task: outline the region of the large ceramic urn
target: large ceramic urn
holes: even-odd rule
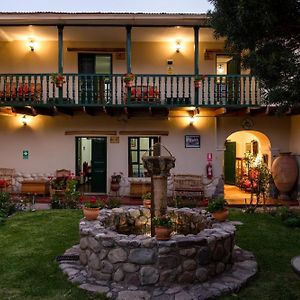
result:
[[[289,200],[289,196],[288,194],[292,189],[297,180],[298,174],[298,167],[297,163],[295,159],[289,151],[285,153],[281,153],[273,162],[271,170],[274,181],[276,188],[280,191],[279,199],[284,200]]]

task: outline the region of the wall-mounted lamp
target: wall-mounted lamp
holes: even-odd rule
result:
[[[23,125],[23,126],[27,126],[27,120],[26,115],[23,115],[22,119],[21,117],[21,121]]]
[[[181,49],[181,42],[178,40],[177,39],[175,46],[176,53],[179,53]]]
[[[222,64],[218,64],[217,69],[217,74],[223,74],[224,72],[224,65]]]
[[[195,120],[195,118],[196,117],[193,116],[189,117],[189,122],[190,126],[192,126]]]
[[[32,52],[33,52],[35,48],[35,44],[34,40],[29,40],[28,45],[28,46]]]

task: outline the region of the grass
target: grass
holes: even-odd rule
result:
[[[4,300],[9,299],[19,300],[38,299],[56,300],[63,299],[107,299],[103,297],[92,295],[80,289],[76,286],[68,282],[65,275],[59,269],[58,264],[55,260],[55,256],[63,254],[65,250],[78,243],[79,239],[78,226],[79,220],[82,216],[82,212],[78,210],[50,210],[48,211],[18,213],[9,218],[4,226],[0,226],[0,299]]]
[[[76,300],[85,299],[107,299],[104,297],[93,295],[81,290],[75,285],[69,283],[58,267],[54,256],[61,255],[66,249],[79,242],[78,229],[78,223],[83,214],[78,210],[50,210],[39,212],[17,213],[8,219],[6,223],[0,227],[0,299],[14,299],[18,300],[39,299],[53,300],[68,299]],[[270,215],[258,214],[244,214],[237,210],[231,210],[230,219],[243,221],[244,225],[238,227],[236,237],[237,243],[240,247],[252,251],[256,256],[259,267],[258,276],[236,295],[225,296],[221,299],[239,299],[246,300],[250,299],[261,300],[292,300],[300,299],[300,277],[293,272],[290,265],[290,261],[293,256],[300,255],[300,228],[286,228],[279,220]]]
[[[235,210],[230,212],[230,219],[243,221],[244,225],[238,227],[236,238],[236,243],[242,248],[250,251],[254,253],[258,262],[259,271],[255,279],[252,281],[236,295],[224,297],[221,299],[241,299],[246,300],[250,299],[265,300],[293,300],[300,299],[300,277],[295,274],[292,269],[290,263],[291,258],[300,254],[300,228],[291,228],[285,227],[279,219],[267,214],[244,214],[239,211]]]

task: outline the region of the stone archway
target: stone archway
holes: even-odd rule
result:
[[[265,161],[269,168],[271,168],[272,158],[270,139],[262,132],[251,130],[245,130],[241,131],[236,131],[228,136],[225,141],[225,148],[223,164],[224,178],[225,183],[224,190],[224,196],[231,204],[243,204],[244,199],[250,199],[250,194],[242,190],[237,187],[239,180],[244,174],[245,169],[244,160],[244,154],[248,151]]]

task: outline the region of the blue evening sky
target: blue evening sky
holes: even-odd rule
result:
[[[23,12],[44,11],[67,12],[157,12],[155,13],[165,12],[200,13],[204,13],[213,8],[211,4],[206,0],[47,0],[28,0],[24,1],[16,0],[10,0],[6,1],[1,1],[0,12]]]

